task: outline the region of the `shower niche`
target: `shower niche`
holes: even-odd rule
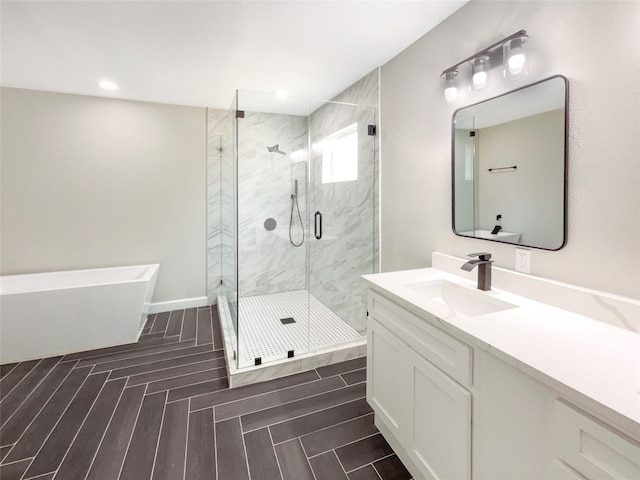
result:
[[[363,355],[366,329],[366,290],[361,284],[360,275],[376,272],[378,268],[377,197],[377,140],[369,125],[376,125],[376,107],[333,101],[321,101],[239,90],[230,109],[209,130],[209,221],[209,298],[218,304],[231,371],[254,371],[257,366],[272,365],[322,354],[328,359],[335,350],[347,352],[350,345],[356,346]],[[358,354],[354,352],[336,356],[336,362]],[[219,271],[212,271],[211,265],[220,264]],[[220,214],[211,215],[217,206]],[[283,374],[293,373],[286,367]]]

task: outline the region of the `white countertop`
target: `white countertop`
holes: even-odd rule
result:
[[[414,283],[442,279],[474,289],[476,282],[435,268],[422,269],[367,275],[362,278],[370,288],[390,298],[400,305],[422,316],[454,334],[495,355],[565,394],[575,392],[625,418],[613,419],[636,435],[640,435],[640,334],[563,309],[502,290],[498,287],[483,293],[518,307],[475,317],[470,317],[454,311],[405,286]]]

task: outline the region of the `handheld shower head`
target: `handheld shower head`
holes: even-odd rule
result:
[[[279,150],[279,144],[277,144],[272,147],[267,146],[268,151],[271,153],[277,153],[283,155],[287,155],[287,153]]]

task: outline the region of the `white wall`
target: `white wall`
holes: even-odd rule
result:
[[[147,263],[161,263],[153,302],[159,302],[206,296],[206,109],[7,88],[1,91],[1,271],[2,275]]]
[[[640,2],[472,1],[381,68],[382,153],[382,266],[384,271],[430,266],[431,251],[438,251],[459,256],[479,250],[491,251],[498,266],[514,268],[514,246],[454,236],[451,228],[450,123],[453,110],[487,97],[466,98],[456,105],[445,104],[440,72],[519,29],[526,29],[531,38],[527,44],[530,54],[529,81],[533,82],[559,73],[569,78],[569,145],[568,240],[565,248],[556,252],[533,250],[531,257],[533,274],[636,298],[640,297],[640,131]],[[500,83],[489,95],[495,95],[514,88]]]

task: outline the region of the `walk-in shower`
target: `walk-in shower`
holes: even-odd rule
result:
[[[334,102],[312,102],[305,98],[288,97],[284,99],[268,94],[239,90],[222,132],[232,135],[228,151],[219,158],[219,197],[220,213],[219,246],[221,270],[219,286],[209,282],[210,296],[216,296],[222,317],[227,352],[236,371],[253,370],[259,365],[285,364],[287,360],[308,358],[314,354],[355,344],[362,354],[366,329],[366,292],[359,276],[377,271],[377,158],[376,137],[369,134],[378,114],[374,107]],[[316,217],[322,215],[322,235],[318,235]],[[284,367],[283,374],[295,371]]]

